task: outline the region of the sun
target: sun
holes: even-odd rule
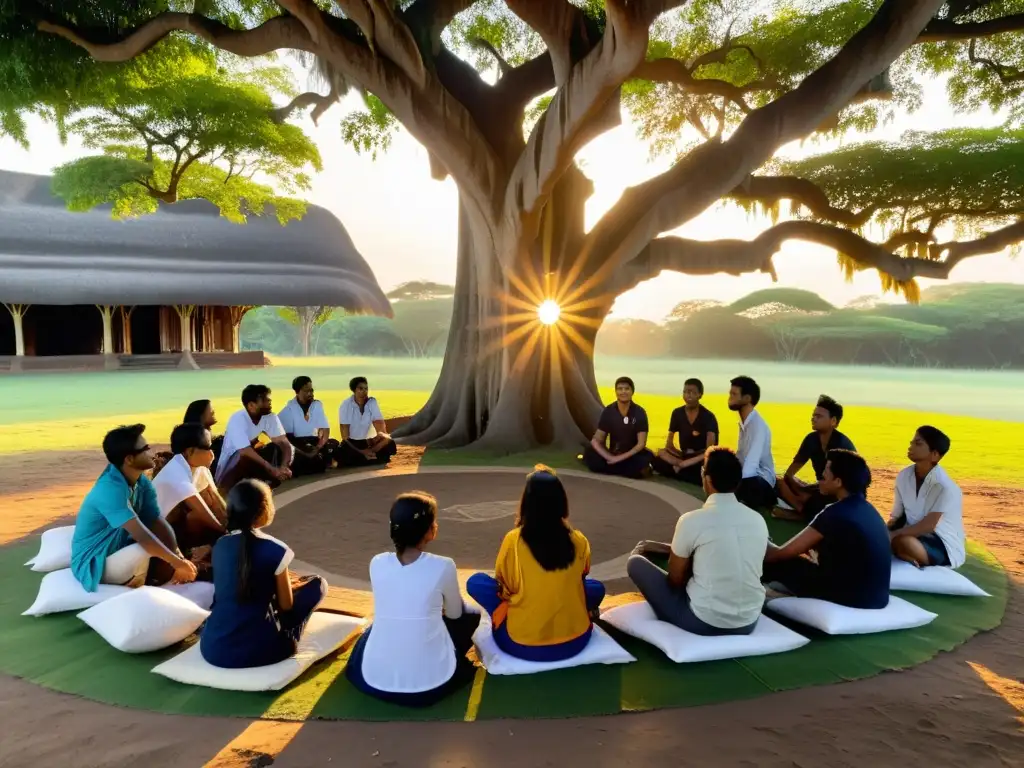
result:
[[[541,303],[537,309],[538,320],[544,325],[554,325],[559,319],[561,312],[559,305],[553,300],[548,299]]]

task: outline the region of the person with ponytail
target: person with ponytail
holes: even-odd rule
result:
[[[288,567],[295,554],[286,544],[262,531],[273,521],[275,510],[269,486],[259,480],[245,479],[234,485],[227,498],[227,533],[215,543],[212,557],[213,565],[215,600],[200,637],[200,653],[209,664],[225,668],[248,668],[274,664],[293,656],[307,622],[326,594],[327,584],[321,576],[293,578]]]
[[[565,660],[579,654],[589,642],[594,618],[605,595],[602,582],[586,578],[590,568],[590,545],[584,535],[570,526],[567,494],[555,471],[538,464],[527,479],[514,529],[505,536],[498,554],[494,577],[481,573],[473,574],[467,582],[467,591],[491,616],[495,643],[507,654],[526,660],[544,662]]]
[[[475,668],[466,655],[472,646],[472,637],[481,615],[468,612],[462,601],[454,560],[426,552],[438,533],[436,498],[421,491],[399,495],[390,510],[390,534],[395,551],[378,554],[371,561],[369,570],[374,602],[374,621],[356,642],[345,671],[354,687],[366,694],[388,702],[411,707],[430,706],[474,680]]]

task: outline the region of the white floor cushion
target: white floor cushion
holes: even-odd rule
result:
[[[182,683],[225,690],[252,691],[280,690],[297,678],[315,662],[339,648],[350,635],[365,623],[365,619],[323,612],[314,612],[307,625],[296,655],[279,663],[262,667],[239,669],[224,669],[209,664],[202,657],[198,642],[182,653],[153,668],[152,672]]]
[[[128,653],[146,653],[164,649],[180,642],[194,633],[209,616],[209,611],[202,609],[190,600],[168,589],[144,586],[105,601],[78,614],[78,618],[87,624],[116,649]]]
[[[653,645],[665,653],[668,658],[677,663],[699,662],[780,653],[793,650],[808,643],[809,639],[787,628],[765,616],[761,616],[753,633],[746,635],[722,636],[701,636],[683,630],[667,622],[659,620],[646,600],[616,607],[602,614],[602,620],[623,632]]]
[[[212,606],[214,598],[214,586],[212,582],[195,581],[195,582],[184,584],[168,584],[161,587],[185,598],[204,610],[209,611]]]
[[[75,527],[74,525],[53,528],[43,532],[41,536],[39,553],[25,564],[34,571],[46,573],[70,567],[72,543]]]
[[[499,649],[493,637],[491,622],[485,614],[473,638],[481,660],[489,674],[502,675],[529,674],[591,664],[619,664],[637,661],[601,628],[595,624],[588,644],[583,651],[570,659],[554,662],[536,662],[523,660],[509,655]]]
[[[885,609],[862,609],[852,608],[813,598],[783,597],[770,600],[767,604],[767,609],[792,620],[813,627],[831,635],[865,634],[918,627],[928,624],[936,618],[937,614],[922,609],[896,596],[891,596]]]
[[[890,589],[947,595],[987,597],[991,596],[965,576],[948,567],[934,566],[919,568],[905,561],[894,559],[892,563]]]
[[[36,616],[68,611],[85,609],[132,590],[127,587],[101,584],[95,592],[87,592],[74,576],[70,568],[49,573],[43,577],[34,603],[21,615]]]

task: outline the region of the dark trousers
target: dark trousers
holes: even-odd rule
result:
[[[475,666],[466,656],[473,644],[472,637],[482,617],[478,614],[464,612],[459,619],[443,618],[445,626],[452,640],[456,657],[456,668],[451,678],[440,686],[427,691],[411,693],[400,693],[381,691],[372,687],[365,681],[362,670],[365,647],[373,627],[368,627],[358,639],[352,651],[345,669],[346,676],[355,688],[366,694],[390,703],[411,707],[428,707],[440,701],[464,686],[472,683],[475,675]]]
[[[590,471],[597,473],[638,479],[644,476],[645,471],[650,467],[654,456],[649,450],[645,449],[626,460],[611,465],[590,445],[586,445],[583,454],[583,462]]]
[[[184,555],[194,563],[198,570],[197,581],[212,581],[212,547],[223,534],[206,523],[206,512],[195,512],[185,502],[181,502],[165,517],[174,532],[178,547]],[[210,547],[201,557],[194,556],[194,551],[202,547]]]
[[[369,459],[360,452],[368,448],[371,442],[367,440],[349,440],[341,442],[337,452],[337,467],[357,467],[387,464],[397,451],[397,447],[394,441],[389,439],[385,445],[375,451],[376,459]]]
[[[642,555],[632,555],[627,562],[627,574],[653,610],[659,620],[669,623],[689,633],[703,636],[750,635],[756,627],[757,619],[751,624],[736,628],[719,628],[705,622],[695,615],[691,607],[689,597],[685,589],[676,589],[669,584],[667,572]]]
[[[738,487],[735,495],[741,503],[755,510],[767,510],[773,508],[777,503],[778,499],[776,487],[760,477],[756,476],[743,479]]]
[[[291,467],[293,476],[320,474],[330,467],[334,461],[339,444],[337,440],[329,439],[321,449],[317,450],[319,439],[315,437],[289,437],[290,441],[296,450]]]
[[[257,479],[266,482],[272,487],[278,486],[280,482],[271,476],[263,465],[250,459],[243,455],[234,464],[225,474],[220,484],[221,492],[226,495],[237,483],[244,479]],[[257,453],[266,461],[276,468],[280,468],[284,462],[284,452],[281,447],[273,443],[269,443],[256,449]]]
[[[665,477],[698,486],[702,486],[702,479],[701,474],[702,464],[697,464],[683,468],[678,471],[668,462],[658,456],[654,456],[651,461],[651,466],[654,472]]]
[[[574,657],[584,650],[589,642],[593,627],[592,623],[581,636],[560,643],[536,646],[517,643],[509,636],[507,621],[503,621],[499,626],[493,628],[493,636],[496,644],[502,651],[511,656],[529,661],[546,662],[560,661]],[[474,573],[467,581],[466,589],[470,596],[492,616],[502,602],[500,595],[500,584],[495,578],[483,573]],[[598,609],[606,594],[605,585],[594,579],[584,578],[584,594],[587,611],[592,612]]]

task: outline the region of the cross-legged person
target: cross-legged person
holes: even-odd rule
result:
[[[635,387],[630,377],[621,377],[615,381],[616,401],[605,408],[601,414],[596,432],[584,450],[582,460],[591,472],[634,478],[640,478],[649,474],[653,454],[646,447],[649,425],[648,417],[645,410],[633,401]]]
[[[391,703],[415,707],[430,706],[473,681],[475,668],[466,655],[473,645],[472,636],[480,621],[480,614],[467,611],[461,598],[455,561],[427,552],[438,533],[436,498],[421,492],[401,494],[391,507],[389,525],[395,551],[378,554],[370,562],[370,575],[375,611],[374,621],[357,640],[345,670],[347,678],[359,691]]]
[[[330,427],[321,400],[315,399],[312,381],[309,376],[298,376],[291,382],[295,397],[288,402],[278,415],[287,437],[294,447],[295,453],[291,468],[293,476],[316,474],[322,473],[333,464],[338,441],[330,439]]]
[[[726,447],[708,449],[703,469],[703,489],[709,495],[702,509],[686,513],[678,519],[671,544],[644,541],[639,543],[627,562],[627,573],[659,618],[688,632],[704,636],[748,634],[754,631],[763,606],[765,594],[761,581],[763,559],[768,541],[767,526],[762,516],[736,500],[735,491],[742,478],[742,466],[735,454]],[[668,556],[668,571],[664,570],[647,558],[652,555]]]
[[[481,573],[473,574],[467,582],[467,592],[490,615],[494,640],[500,649],[511,656],[531,661],[558,661],[574,657],[588,645],[592,631],[592,622],[605,595],[603,583],[587,578],[590,567],[590,545],[585,536],[570,526],[568,500],[561,482],[552,469],[539,465],[528,477],[514,528],[504,538],[497,557],[494,577]]]
[[[84,499],[77,515],[72,542],[71,571],[87,591],[94,593],[100,584],[140,586],[146,583],[162,584],[170,580],[181,583],[191,582],[196,578],[197,568],[179,551],[173,530],[161,516],[153,485],[145,473],[154,467],[152,453],[144,435],[145,425],[138,424],[114,428],[103,439],[103,449],[108,465]]]
[[[773,510],[773,516],[783,519],[802,521],[810,520],[827,505],[836,502],[835,498],[821,493],[818,484],[823,474],[828,451],[836,449],[856,451],[853,442],[838,429],[844,413],[842,405],[827,395],[821,395],[812,413],[811,420],[812,431],[803,440],[791,464],[782,478],[776,483],[780,498],[793,508],[789,510],[780,507]],[[809,461],[811,463],[817,482],[809,485],[798,478],[798,474]]]
[[[224,668],[249,668],[276,664],[294,655],[310,617],[326,596],[328,583],[320,576],[296,577],[288,570],[295,553],[286,544],[264,532],[273,521],[275,510],[269,486],[260,481],[245,478],[233,487],[227,498],[228,534],[219,539],[214,548],[213,557],[215,601],[200,636],[200,654],[211,665]]]
[[[185,412],[182,423],[199,423],[211,432],[212,438],[211,445],[213,453],[213,461],[209,468],[210,473],[215,476],[217,464],[222,451],[224,436],[213,434],[213,428],[218,422],[215,411],[210,400],[206,399],[200,399],[190,403]]]
[[[871,479],[870,471],[864,459],[855,453],[843,450],[830,450],[819,487],[822,493],[835,497],[838,501],[825,507],[802,532],[780,547],[770,543],[765,556],[763,579],[770,586],[776,581],[795,596],[816,598],[855,608],[880,609],[888,606],[892,556],[889,549],[889,539],[885,524],[878,512],[865,498]],[[807,555],[816,551],[816,561]]]
[[[225,432],[221,457],[218,463],[215,478],[218,486],[225,495],[237,482],[247,478],[262,480],[274,487],[292,476],[290,468],[294,450],[286,435],[280,420],[273,412],[270,387],[260,384],[250,384],[243,389],[241,397],[243,408],[230,416]],[[266,436],[270,442],[260,443],[261,436]]]
[[[761,394],[759,385],[750,377],[741,376],[732,380],[728,402],[729,409],[738,413],[740,420],[737,455],[743,466],[743,478],[735,494],[740,502],[756,510],[771,510],[777,503],[775,467],[772,452],[772,438],[769,426],[757,409]]]
[[[666,445],[651,462],[652,469],[660,475],[698,486],[702,484],[701,471],[707,449],[717,445],[719,432],[718,422],[713,413],[700,403],[705,389],[700,379],[691,378],[684,383],[683,397],[685,405],[677,408],[671,414]]]
[[[900,472],[896,479],[894,503],[889,523],[892,550],[896,557],[921,567],[934,566],[961,567],[966,559],[966,541],[964,528],[961,490],[938,463],[950,450],[951,443],[949,437],[935,427],[923,426],[917,430],[906,455],[914,463]]]
[[[211,434],[202,424],[193,422],[177,426],[171,433],[171,459],[152,480],[161,514],[173,529],[179,548],[199,569],[199,579],[210,580],[212,546],[226,531],[226,506],[217,489],[209,469],[213,459]]]
[[[369,395],[368,384],[366,377],[359,376],[352,379],[349,384],[352,395],[341,403],[339,414],[341,438],[337,454],[337,466],[355,467],[379,464],[387,464],[397,451],[397,447],[394,441],[386,431],[386,424],[377,400]]]

